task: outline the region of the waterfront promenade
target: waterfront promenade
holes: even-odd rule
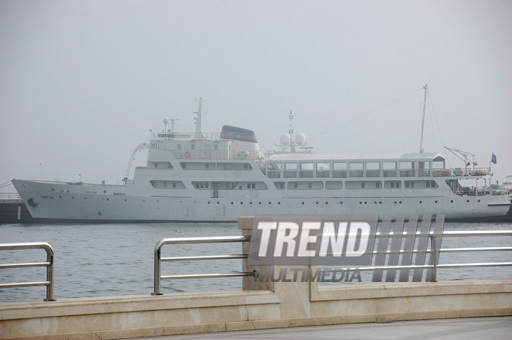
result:
[[[378,282],[349,285],[323,285],[313,280],[281,281],[268,280],[258,281],[254,277],[243,275],[243,290],[231,291],[213,291],[198,293],[168,293],[160,290],[159,281],[166,276],[157,265],[159,256],[155,258],[155,287],[153,294],[117,297],[62,299],[47,301],[17,302],[0,304],[0,339],[25,339],[34,338],[51,340],[68,339],[118,339],[158,337],[162,339],[214,339],[218,338],[235,339],[411,339],[478,339],[509,338],[512,320],[512,279],[404,282]],[[280,272],[290,268],[286,265],[266,264],[249,264],[244,257],[241,274],[270,271],[272,277],[278,277]],[[234,238],[243,243],[242,254],[249,254],[249,243],[246,238],[250,235],[254,219],[241,217],[238,224],[244,236]],[[306,264],[292,268],[315,272],[316,266]],[[160,248],[155,248],[155,256],[160,253]]]
[[[287,328],[221,333],[199,334],[176,336],[166,336],[150,338],[156,340],[192,340],[221,339],[230,340],[249,339],[253,340],[282,339],[308,340],[313,339],[341,339],[352,340],[356,339],[375,340],[399,340],[412,339],[433,340],[437,339],[450,340],[499,340],[509,338],[512,333],[512,317],[487,317],[485,318],[472,318],[452,319],[409,321],[386,323],[354,324],[292,328]],[[132,340],[140,340],[149,338],[136,338]]]

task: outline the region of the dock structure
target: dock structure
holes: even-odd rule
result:
[[[16,194],[0,194],[0,223],[33,223],[34,221],[31,215],[21,198]]]
[[[10,303],[0,304],[0,339],[38,338],[47,339],[112,339],[146,337],[169,335],[281,328],[303,326],[348,324],[472,317],[503,316],[512,316],[512,280],[482,280],[435,282],[387,282],[367,284],[326,286],[310,280],[291,282],[275,280],[257,280],[253,277],[244,277],[242,291],[168,294],[154,294],[109,298],[85,298],[50,301]],[[247,272],[255,270],[271,272],[277,276],[287,265],[271,265],[259,266],[249,265],[244,258],[242,271]],[[250,236],[253,226],[253,218],[241,218],[237,224],[244,236]],[[249,250],[249,243],[245,242],[242,249],[246,255]],[[310,266],[303,266],[304,271],[311,270]],[[298,266],[293,266],[295,272]]]

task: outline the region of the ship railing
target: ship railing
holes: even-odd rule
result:
[[[249,256],[246,254],[228,254],[216,255],[194,256],[166,257],[162,257],[162,248],[166,245],[191,244],[220,243],[250,242],[250,237],[242,236],[227,236],[225,237],[204,237],[182,238],[166,238],[161,240],[156,244],[154,252],[154,291],[151,295],[162,295],[161,288],[161,280],[184,279],[213,278],[238,277],[254,276],[254,272],[246,272],[234,271],[227,273],[193,274],[183,275],[162,275],[161,266],[162,262],[191,261],[212,260],[241,259],[245,259]]]
[[[0,200],[19,200],[22,198],[16,193],[0,193]]]
[[[24,268],[35,267],[46,267],[46,281],[32,282],[4,283],[0,284],[0,288],[30,287],[31,286],[46,286],[46,299],[43,301],[55,301],[54,296],[54,282],[53,278],[54,264],[54,251],[50,244],[43,242],[34,242],[32,243],[10,243],[0,244],[0,251],[13,250],[17,251],[19,250],[40,249],[44,249],[46,252],[46,262],[15,263],[0,264],[0,269]]]

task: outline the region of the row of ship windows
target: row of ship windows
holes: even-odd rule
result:
[[[331,190],[340,190],[344,187],[349,190],[368,189],[399,189],[403,187],[410,189],[430,189],[439,187],[435,181],[429,180],[400,181],[346,181],[343,185],[343,181],[326,181],[325,183],[321,181],[301,181],[279,182],[274,182],[275,187],[279,190],[289,189],[290,190],[320,190],[324,189]],[[193,181],[192,184],[195,189],[230,190],[267,190],[268,188],[264,182],[238,182],[220,181],[216,182],[198,181]],[[150,182],[153,188],[160,189],[186,189],[184,182],[180,181],[152,180]]]
[[[180,167],[185,170],[252,170],[252,167],[250,163],[240,162],[180,162]],[[149,162],[149,167],[156,169],[174,169],[173,165],[169,162]],[[186,153],[183,157],[187,157]],[[187,156],[190,157],[190,155]]]

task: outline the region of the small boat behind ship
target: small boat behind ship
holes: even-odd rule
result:
[[[136,149],[149,148],[146,166],[136,168],[132,179],[125,178],[122,185],[73,183],[14,179],[12,182],[36,222],[106,222],[235,221],[241,216],[265,214],[377,214],[381,216],[402,214],[445,214],[447,219],[472,219],[505,216],[510,207],[510,196],[477,188],[486,188],[491,179],[489,169],[481,168],[448,169],[443,154],[426,152],[380,155],[359,155],[315,154],[306,144],[304,135],[288,133],[280,140],[288,149],[278,152],[261,151],[254,130],[227,125],[223,126],[219,134],[205,134],[202,130],[201,101],[195,114],[196,128],[195,133],[180,133],[168,128],[152,134],[149,144],[142,144]],[[475,182],[473,195],[465,192],[461,183],[464,179]]]

